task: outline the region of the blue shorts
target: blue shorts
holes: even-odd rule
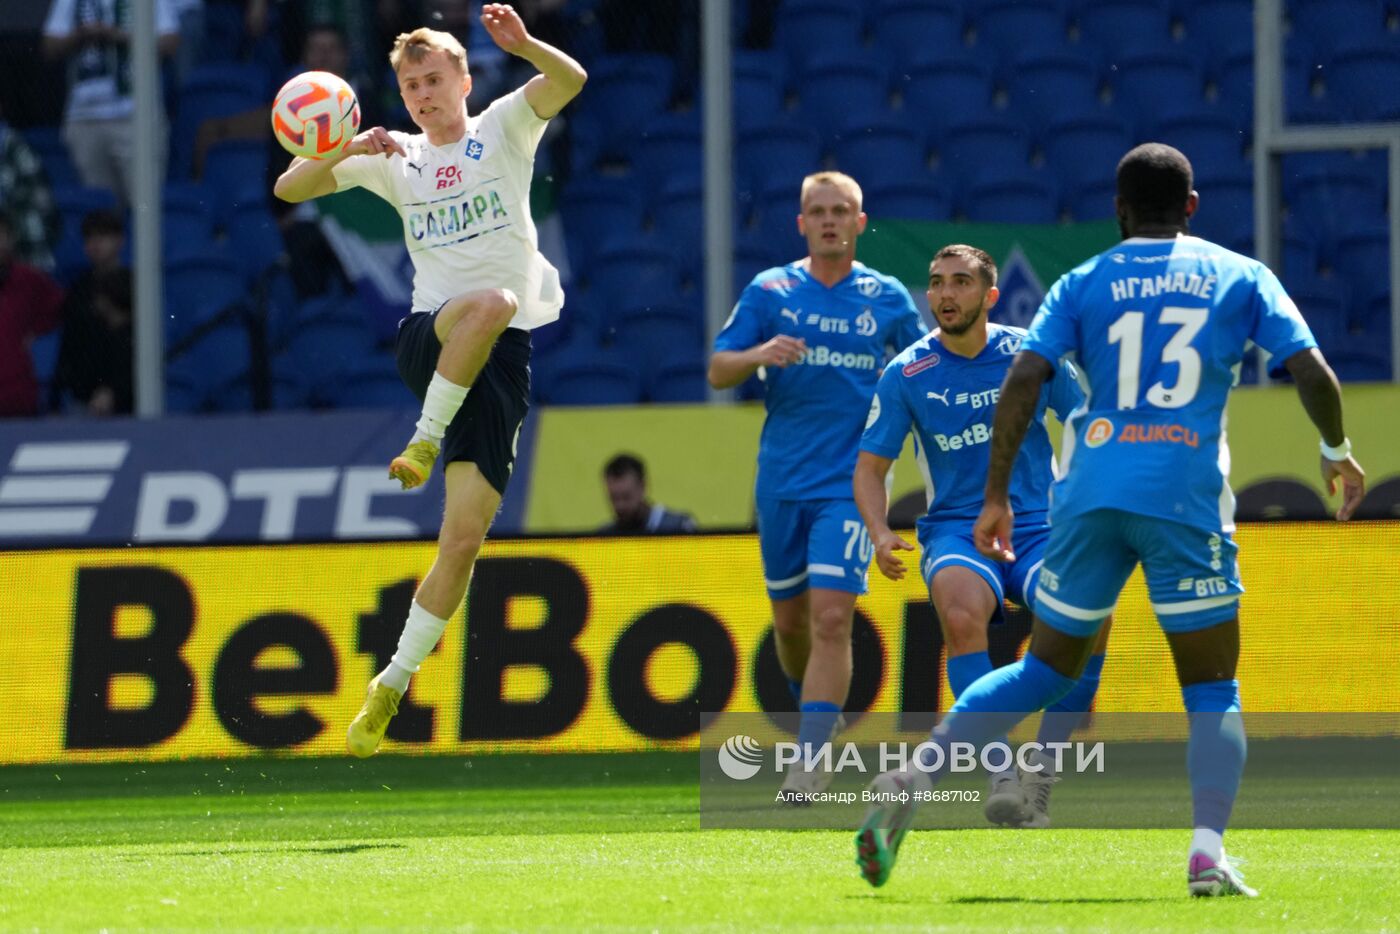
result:
[[[926,584],[931,588],[934,575],[947,566],[959,566],[968,568],[985,580],[997,598],[998,608],[991,621],[1002,623],[1001,603],[1008,600],[1030,609],[1049,534],[1049,526],[1041,525],[1013,529],[1012,544],[1018,559],[1013,563],[1004,563],[983,556],[975,547],[970,522],[947,523],[920,529],[919,539],[922,550],[921,571]]]
[[[799,501],[758,498],[756,502],[757,524],[766,585],[770,598],[777,600],[798,596],[810,588],[823,588],[861,594],[866,593],[868,569],[874,552],[868,533],[853,500],[832,499]]]
[[[1151,603],[1163,631],[1186,632],[1207,628],[1233,618],[1238,612],[1238,595],[1244,591],[1239,580],[1236,545],[1231,534],[1201,529],[1177,522],[1110,509],[1091,511],[1054,524],[1035,596],[1035,614],[1063,633],[1084,637],[1094,634],[1112,610],[1124,585],[1139,561],[1142,565]]]

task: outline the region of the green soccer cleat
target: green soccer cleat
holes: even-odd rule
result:
[[[352,755],[363,758],[373,755],[381,742],[391,719],[397,714],[402,694],[390,687],[380,684],[380,677],[376,676],[369,683],[365,703],[347,729],[347,748]]]
[[[399,480],[403,489],[412,489],[420,486],[427,482],[439,453],[439,447],[431,441],[424,439],[409,444],[402,454],[392,460],[389,469],[389,477]]]
[[[870,785],[868,791],[875,798],[855,839],[856,851],[856,863],[866,881],[873,887],[880,887],[887,881],[893,869],[901,843],[907,833],[916,809],[911,776],[901,772],[886,772],[877,777]]]

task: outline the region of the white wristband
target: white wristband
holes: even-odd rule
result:
[[[1344,438],[1343,442],[1337,447],[1329,447],[1324,439],[1320,441],[1320,448],[1322,456],[1327,459],[1336,462],[1346,461],[1351,455],[1352,447],[1349,438]]]

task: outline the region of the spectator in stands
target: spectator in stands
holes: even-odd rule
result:
[[[44,29],[44,52],[51,58],[67,58],[69,65],[69,93],[64,116],[63,136],[84,185],[113,190],[124,203],[129,203],[133,192],[134,118],[129,50],[131,3],[120,0],[53,0]],[[163,56],[171,56],[179,46],[179,24],[175,0],[154,0],[158,52]],[[157,151],[163,150],[164,130]]]
[[[39,386],[29,348],[32,339],[58,327],[64,291],[47,273],[16,258],[15,224],[7,216],[0,212],[0,416],[32,416],[38,413]]]
[[[694,518],[688,513],[670,510],[658,503],[651,502],[647,495],[645,465],[633,454],[621,453],[610,460],[604,468],[603,476],[615,520],[604,527],[599,532],[615,534],[662,534],[695,532],[697,528]]]
[[[49,184],[42,163],[17,130],[10,126],[0,113],[0,211],[8,215],[15,225],[15,250],[18,257],[36,267],[51,272],[54,266],[52,247],[58,235],[61,221],[53,201]]]
[[[133,316],[133,293],[130,270],[119,268],[102,273],[94,282],[92,308],[94,341],[85,368],[75,374],[76,378],[69,388],[74,398],[84,404],[86,413],[93,416],[131,414],[134,409],[133,361],[134,357]]]
[[[83,249],[88,265],[79,274],[69,290],[63,306],[63,332],[51,391],[50,409],[63,410],[69,400],[87,404],[95,385],[93,373],[108,370],[105,360],[113,350],[107,344],[109,331],[97,306],[97,284],[121,270],[126,234],[121,218],[112,211],[100,210],[91,212],[84,217],[81,226]]]

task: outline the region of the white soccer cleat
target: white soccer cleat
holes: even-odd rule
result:
[[[834,772],[826,768],[815,766],[810,770],[805,769],[801,761],[790,766],[780,789],[779,796],[785,804],[796,807],[810,806],[813,802],[813,797],[827,790],[834,780]],[[827,739],[827,743],[834,743],[835,738],[844,730],[846,723],[844,716],[838,714]]]
[[[1060,780],[1047,763],[1037,772],[1019,770],[1019,780],[1025,803],[1025,818],[1019,826],[1031,829],[1047,829],[1051,824],[1048,812],[1051,793],[1054,784]]]
[[[1226,856],[1222,849],[1220,861],[1216,861],[1203,852],[1197,851],[1191,854],[1188,869],[1188,887],[1192,896],[1203,897],[1234,896],[1253,898],[1258,896],[1258,892],[1245,884],[1236,864],[1243,861]]]
[[[994,824],[1015,827],[1022,826],[1029,815],[1022,787],[1013,768],[1001,772],[992,773],[984,813],[989,822]]]

